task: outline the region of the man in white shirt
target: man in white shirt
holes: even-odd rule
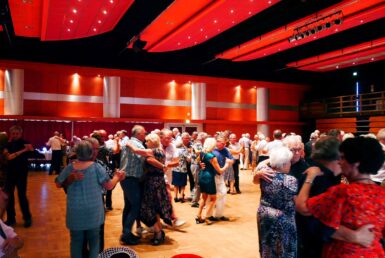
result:
[[[230,143],[228,147],[229,150],[234,159],[233,167],[234,173],[234,177],[235,181],[234,186],[237,193],[239,194],[241,193],[239,185],[239,168],[240,160],[239,162],[240,156],[240,152],[241,154],[242,147],[240,143],[236,141],[237,139],[235,134],[231,134],[229,137]]]
[[[273,135],[274,140],[270,142],[266,145],[266,150],[269,156],[270,151],[275,148],[284,146],[283,145],[282,138],[282,131],[278,129],[276,130],[274,130]]]
[[[161,130],[160,135],[160,139],[162,147],[165,152],[166,161],[165,162],[166,169],[165,173],[165,177],[166,185],[172,206],[175,206],[174,205],[172,201],[171,189],[172,177],[172,168],[178,166],[179,162],[179,157],[178,152],[174,144],[172,143],[173,139],[173,132],[170,130],[165,128]],[[185,222],[185,221],[178,219],[176,216],[174,207],[173,208],[173,213],[172,215],[174,220],[173,223],[176,226],[180,226],[186,223]]]
[[[62,157],[62,144],[66,143],[65,142],[62,138],[59,137],[60,133],[57,131],[55,131],[53,137],[49,138],[48,142],[45,144],[50,147],[52,152],[51,165],[49,171],[49,175],[55,174],[60,174]]]

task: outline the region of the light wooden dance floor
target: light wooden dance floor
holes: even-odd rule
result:
[[[258,246],[258,236],[256,222],[256,210],[259,198],[259,188],[252,183],[252,177],[249,171],[240,171],[242,195],[227,195],[225,214],[232,220],[228,222],[217,222],[211,225],[196,224],[194,219],[198,208],[192,208],[188,202],[175,204],[177,215],[187,221],[187,224],[177,229],[165,229],[166,239],[165,244],[158,246],[151,246],[150,241],[152,234],[145,235],[138,246],[128,246],[136,251],[140,257],[147,257],[156,258],[171,257],[177,254],[195,254],[207,258],[235,257],[250,258],[259,257]],[[17,202],[17,223],[15,227],[16,232],[24,239],[25,244],[20,253],[21,257],[28,258],[69,257],[69,233],[65,225],[66,197],[63,189],[57,189],[54,183],[55,176],[49,176],[46,172],[34,171],[29,173],[28,193],[33,219],[33,226],[27,229],[23,228],[23,222],[19,207]],[[105,235],[105,248],[120,246],[119,239],[121,232],[121,217],[123,205],[122,189],[118,184],[113,193],[113,211],[108,212],[106,216]]]

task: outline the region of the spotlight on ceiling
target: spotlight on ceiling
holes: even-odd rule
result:
[[[334,20],[334,24],[337,25],[343,24],[342,23],[342,18],[338,18]]]
[[[327,29],[329,29],[333,26],[342,24],[343,20],[343,15],[342,11],[337,11],[333,13],[326,16],[319,17],[318,19],[313,19],[306,23],[294,29],[294,34],[289,38],[289,42],[293,42],[295,40],[299,40]]]
[[[136,35],[138,36],[134,36],[128,43],[128,47],[132,47],[133,51],[136,53],[143,51],[143,49],[147,43],[147,41],[144,41],[140,39],[140,35]]]

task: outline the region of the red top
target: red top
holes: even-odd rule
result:
[[[327,226],[337,229],[341,225],[354,230],[366,224],[374,224],[375,239],[370,247],[366,248],[359,245],[336,240],[330,242],[325,244],[323,250],[323,257],[329,257],[338,258],[343,257],[350,258],[359,257],[372,258],[385,257],[385,253],[379,241],[385,231],[385,188],[372,184],[366,184],[355,183],[348,185],[342,184],[329,188],[327,192],[311,198],[306,202],[311,214]]]

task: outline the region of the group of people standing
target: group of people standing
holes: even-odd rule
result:
[[[385,189],[371,179],[371,175],[378,175],[383,168],[384,162],[384,150],[378,140],[368,137],[358,137],[348,138],[343,141],[340,133],[333,130],[329,134],[312,141],[310,158],[305,161],[304,145],[300,136],[290,135],[282,140],[282,144],[273,148],[269,151],[269,158],[259,164],[254,179],[261,187],[261,200],[257,214],[261,257],[385,257],[384,250],[381,241],[385,234],[385,202],[383,198]],[[382,138],[380,130],[378,139]]]

